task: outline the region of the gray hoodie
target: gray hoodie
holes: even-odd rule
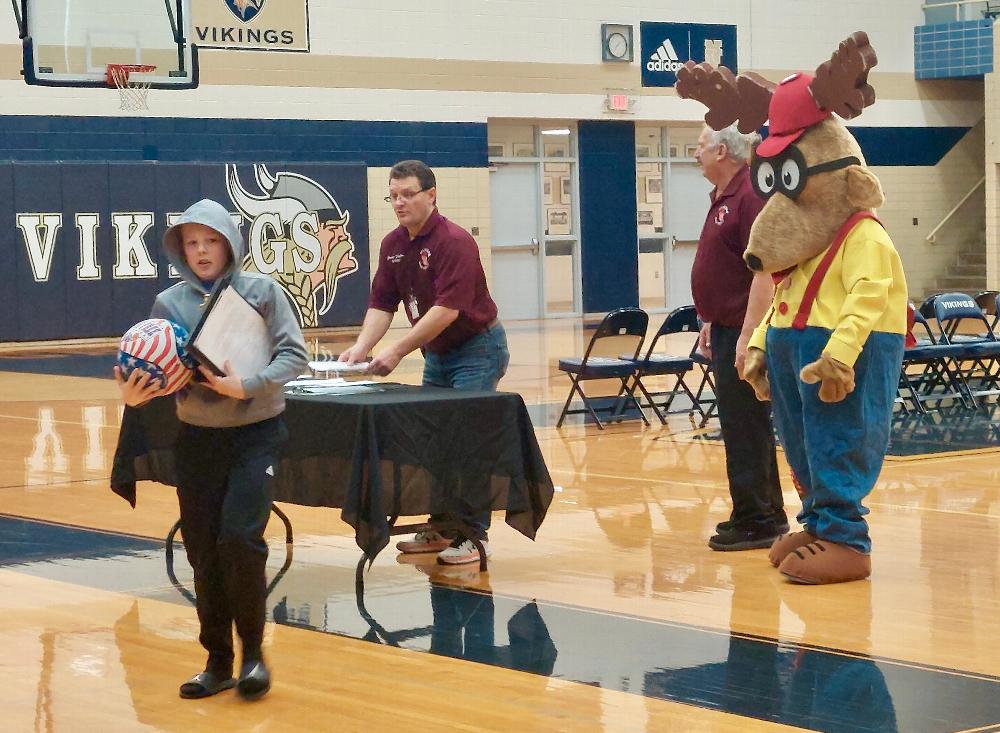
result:
[[[273,349],[271,362],[258,374],[241,374],[243,388],[248,398],[240,400],[218,394],[200,382],[193,381],[177,395],[177,415],[182,422],[203,427],[230,427],[250,424],[276,416],[284,410],[283,385],[303,373],[307,363],[307,354],[301,330],[287,297],[271,277],[255,273],[242,272],[245,249],[242,237],[227,210],[215,201],[204,199],[189,207],[175,224],[166,230],[163,239],[164,251],[184,280],[157,295],[150,317],[167,319],[178,323],[191,333],[200,320],[210,292],[195,275],[185,260],[181,238],[181,223],[198,223],[211,227],[224,236],[232,249],[232,265],[219,277],[218,283],[231,274],[231,284],[263,317],[272,336]]]

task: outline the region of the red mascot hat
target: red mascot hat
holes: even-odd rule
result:
[[[786,78],[775,88],[769,104],[769,135],[755,150],[756,155],[766,158],[778,155],[804,134],[807,128],[824,120],[831,115],[830,111],[822,109],[816,102],[809,87],[813,80],[813,76],[803,73],[796,73]]]

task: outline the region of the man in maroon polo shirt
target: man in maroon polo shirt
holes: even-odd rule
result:
[[[743,259],[752,224],[765,203],[752,191],[748,161],[759,136],[740,134],[735,125],[717,132],[706,126],[699,137],[696,158],[705,177],[715,186],[692,269],[692,292],[696,309],[704,324],[699,334],[699,350],[710,358],[733,507],[730,519],[719,524],[708,545],[715,550],[739,550],[769,547],[777,537],[788,531],[777,467],[774,433],[769,403],[758,401],[751,386],[740,378],[750,336],[771,303],[774,287],[770,275],[752,274]]]
[[[363,360],[388,331],[395,311],[401,302],[411,327],[402,339],[383,348],[372,360],[369,371],[382,377],[391,373],[405,355],[419,348],[424,352],[423,385],[492,392],[508,367],[509,355],[505,332],[497,317],[497,307],[490,295],[475,239],[466,231],[440,214],[436,206],[436,180],[431,169],[419,160],[397,162],[390,172],[387,202],[391,203],[400,225],[383,238],[364,323],[355,343],[340,355],[340,360],[352,364]],[[478,551],[470,540],[447,537],[432,531],[419,533],[412,539],[396,544],[402,553],[437,552],[439,561],[448,564],[479,562]],[[489,511],[479,516],[462,518],[480,533],[487,556],[491,553],[485,536],[490,524]]]

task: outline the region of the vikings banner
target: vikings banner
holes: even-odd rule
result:
[[[269,51],[309,51],[309,17],[307,0],[192,0],[192,12],[194,36],[191,40],[202,48],[220,48],[251,49]]]
[[[0,163],[0,307],[6,318],[0,319],[0,340],[34,340],[117,336],[147,316],[156,294],[179,280],[160,248],[163,231],[193,202],[208,197],[228,207],[248,246],[244,269],[269,275],[283,288],[303,327],[357,326],[363,319],[370,287],[366,166],[354,164],[178,164],[152,162],[144,163]]]

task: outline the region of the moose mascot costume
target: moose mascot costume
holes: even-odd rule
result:
[[[798,72],[776,85],[751,72],[735,77],[727,68],[689,62],[678,72],[677,93],[707,105],[706,124],[718,130],[737,122],[741,133],[753,132],[769,120],[769,136],[756,150],[751,165],[751,183],[766,203],[752,227],[744,259],[751,271],[771,273],[777,285],[773,303],[751,339],[742,377],[752,385],[760,400],[772,399],[776,427],[802,503],[798,519],[804,530],[781,536],[770,549],[769,561],[793,582],[816,584],[860,580],[871,575],[871,545],[863,500],[875,484],[884,459],[907,329],[907,291],[899,255],[873,211],[885,202],[880,183],[866,165],[859,145],[833,112],[845,119],[855,118],[876,99],[867,75],[878,60],[864,32],[849,36],[813,76]]]

